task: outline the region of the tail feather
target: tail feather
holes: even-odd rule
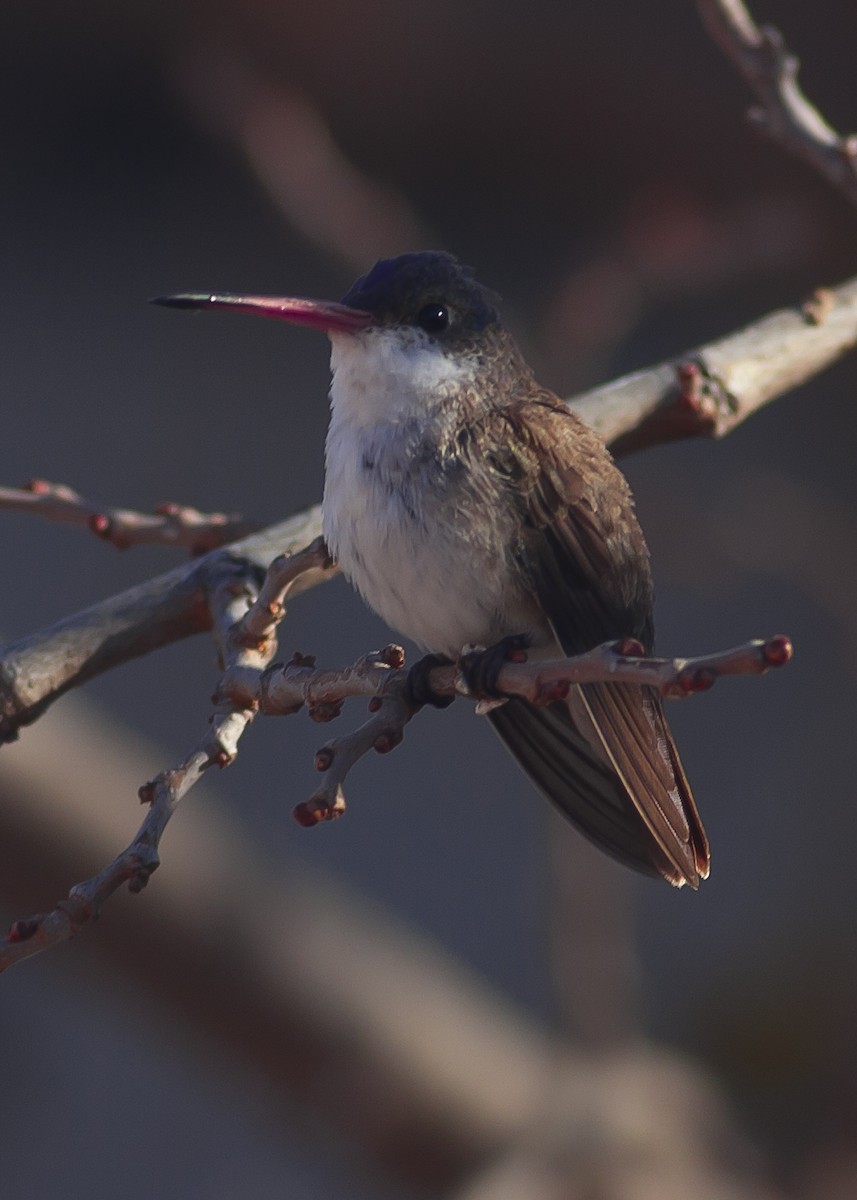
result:
[[[644,874],[664,877],[677,886],[687,883],[695,889],[708,872],[708,843],[663,712],[660,697],[654,689],[612,684],[593,684],[577,689],[570,706],[560,703],[536,708],[521,700],[510,700],[488,717],[520,765],[543,793],[591,840],[612,856]],[[587,718],[584,722],[571,715],[581,702]]]

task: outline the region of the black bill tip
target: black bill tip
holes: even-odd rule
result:
[[[217,299],[214,295],[201,293],[180,293],[176,294],[154,297],[148,302],[160,306],[183,309],[199,309],[207,306]]]

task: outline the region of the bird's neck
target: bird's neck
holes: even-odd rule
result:
[[[450,356],[416,336],[412,339],[403,338],[400,331],[373,330],[357,336],[333,334],[331,358],[332,381],[330,395],[333,422],[347,424],[357,428],[385,425],[393,426],[421,422],[432,424],[473,381],[473,371],[468,362]]]

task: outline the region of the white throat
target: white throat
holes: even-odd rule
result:
[[[420,329],[384,329],[376,328],[356,334],[332,334],[331,368],[332,380],[330,394],[333,424],[343,421],[358,428],[383,424],[399,424],[414,418],[426,418],[448,397],[450,390],[471,381],[475,369],[467,360],[459,361],[449,356]]]

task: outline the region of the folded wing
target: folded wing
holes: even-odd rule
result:
[[[613,639],[633,637],[653,649],[652,588],[647,549],[634,513],[630,491],[601,441],[552,394],[540,392],[494,418],[511,426],[493,444],[504,446],[494,465],[499,475],[509,481],[509,500],[522,506],[524,536],[511,552],[566,654],[576,654]],[[662,875],[676,885],[687,883],[694,887],[709,873],[708,843],[657,692],[649,687],[602,683],[573,688],[568,703],[538,708],[513,700],[491,714],[492,723],[522,767],[541,790],[588,837],[613,856],[643,872]]]

